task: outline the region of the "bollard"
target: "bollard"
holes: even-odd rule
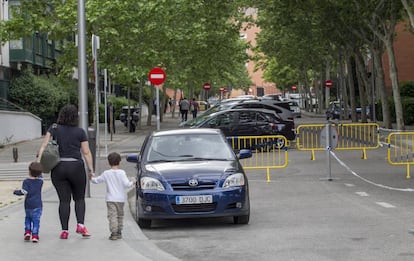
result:
[[[14,162],[18,162],[18,149],[19,148],[15,147],[13,149],[13,156]]]

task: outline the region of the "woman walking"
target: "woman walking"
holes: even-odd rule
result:
[[[68,229],[71,199],[75,201],[75,210],[77,222],[76,232],[80,234],[84,237],[89,237],[90,235],[84,224],[85,212],[85,193],[87,181],[87,176],[85,172],[84,158],[87,165],[89,174],[93,174],[93,162],[86,132],[82,128],[78,127],[78,109],[73,105],[66,105],[59,112],[57,123],[57,128],[50,127],[46,134],[40,149],[39,154],[38,161],[40,161],[41,156],[47,144],[52,137],[56,139],[59,146],[59,152],[61,160],[55,168],[51,172],[51,179],[59,198],[59,215],[62,231],[60,235],[60,239],[67,239],[69,234]]]

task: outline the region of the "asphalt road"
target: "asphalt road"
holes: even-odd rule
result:
[[[144,234],[160,248],[182,260],[369,260],[414,260],[414,235],[407,230],[414,228],[414,181],[406,178],[406,169],[402,167],[390,166],[386,160],[386,147],[367,152],[367,160],[361,159],[362,151],[334,151],[330,157],[331,163],[331,171],[329,171],[327,153],[323,151],[315,153],[315,160],[311,160],[311,153],[289,149],[289,164],[287,168],[271,171],[271,182],[266,182],[266,171],[247,171],[250,185],[251,207],[251,219],[249,225],[234,225],[231,218],[192,220],[155,221],[153,228],[143,230]],[[296,120],[296,125],[306,122],[323,123],[324,119],[304,118]]]

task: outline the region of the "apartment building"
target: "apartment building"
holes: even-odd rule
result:
[[[24,68],[31,68],[35,74],[39,74],[50,73],[56,60],[56,58],[59,54],[59,47],[58,43],[49,39],[48,38],[46,33],[35,32],[32,36],[19,39],[12,40],[1,46],[0,51],[0,98],[8,99],[10,84],[12,77]],[[12,12],[10,10],[21,3],[17,0],[0,0],[0,20],[10,20]]]

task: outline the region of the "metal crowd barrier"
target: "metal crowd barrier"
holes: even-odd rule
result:
[[[414,150],[413,146],[414,142],[414,132],[395,132],[389,134],[387,139],[388,143],[388,162],[392,165],[406,165],[406,178],[409,179],[410,177],[410,165],[414,165]]]
[[[288,140],[282,135],[271,135],[267,136],[241,136],[227,137],[227,139],[233,149],[237,153],[241,149],[251,149],[254,155],[250,158],[240,160],[242,165],[244,169],[266,169],[267,172],[266,175],[267,182],[270,182],[270,169],[274,169],[283,168],[287,167],[288,163],[288,154],[287,150],[289,145]]]
[[[379,125],[375,123],[346,123],[342,124],[331,124],[332,132],[333,136],[337,135],[337,137],[332,137],[335,141],[335,145],[334,149],[339,150],[362,150],[362,159],[367,159],[366,152],[367,149],[376,149],[380,147]],[[315,160],[315,151],[327,149],[326,140],[324,136],[324,129],[327,124],[305,124],[303,125],[299,125],[296,131],[296,145],[298,150],[307,151],[311,151],[311,160]]]

